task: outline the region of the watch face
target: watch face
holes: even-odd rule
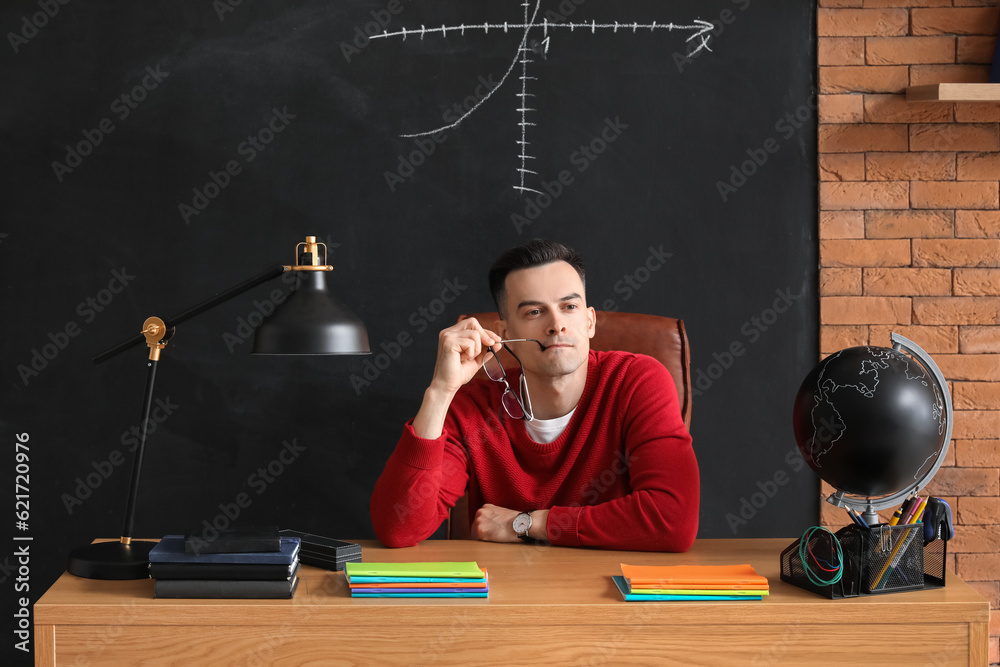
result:
[[[530,516],[522,513],[515,518],[513,524],[513,528],[516,534],[521,535],[526,534],[529,528],[530,528],[531,522]]]

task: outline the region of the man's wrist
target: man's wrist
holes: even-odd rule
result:
[[[421,438],[435,440],[442,435],[445,419],[452,400],[456,393],[443,390],[433,384],[424,391],[424,397],[419,410],[412,423],[416,435]]]
[[[535,510],[530,513],[531,519],[531,525],[528,531],[528,536],[535,541],[547,541],[547,521],[549,510],[544,508],[543,510]]]
[[[449,389],[436,382],[432,381],[424,391],[424,400],[432,405],[443,406],[446,411],[451,404],[452,400],[458,392],[458,390]]]

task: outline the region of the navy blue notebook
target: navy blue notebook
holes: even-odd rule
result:
[[[196,554],[186,553],[184,536],[179,535],[167,535],[149,552],[149,559],[151,563],[204,563],[241,564],[282,564],[289,565],[295,560],[300,548],[300,539],[281,537],[281,550],[277,552],[257,552]]]
[[[286,581],[243,581],[223,580],[219,581],[201,580],[156,580],[153,594],[158,598],[243,599],[289,599],[293,597],[299,581],[299,577],[295,576]]]

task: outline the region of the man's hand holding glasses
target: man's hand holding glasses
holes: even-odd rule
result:
[[[492,349],[502,337],[491,331],[483,328],[475,318],[466,318],[439,333],[438,354],[431,383],[425,392],[421,407],[412,423],[415,434],[420,438],[433,439],[440,437],[448,409],[456,392],[476,375],[488,356],[493,354]]]

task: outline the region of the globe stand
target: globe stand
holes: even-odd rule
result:
[[[910,494],[915,494],[929,483],[941,466],[946,456],[950,444],[953,427],[953,412],[952,401],[945,377],[931,357],[914,342],[896,333],[891,333],[892,349],[907,353],[918,361],[930,374],[943,398],[944,406],[944,418],[946,429],[942,447],[933,464],[925,473],[905,488],[892,494],[877,498],[849,496],[844,491],[839,490],[827,497],[826,501],[837,507],[848,508],[859,512],[866,523],[871,526],[877,525],[880,521],[876,511],[900,505]]]

